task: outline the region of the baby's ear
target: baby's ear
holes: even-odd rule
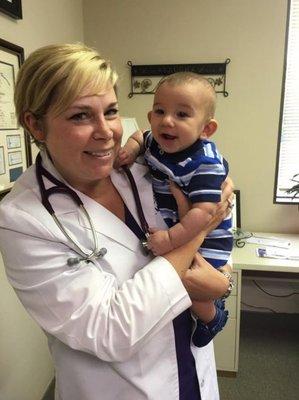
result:
[[[218,124],[216,120],[215,119],[211,119],[205,126],[202,133],[201,138],[209,138],[214,134],[218,127]]]
[[[148,114],[147,113],[149,123],[151,123],[151,121],[152,111],[149,111]]]

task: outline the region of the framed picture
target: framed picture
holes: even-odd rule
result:
[[[12,187],[14,182],[27,168],[32,162],[30,138],[24,130],[18,123],[15,112],[14,101],[14,89],[17,73],[24,59],[24,52],[23,48],[4,40],[0,38],[0,197],[3,197]]]
[[[0,0],[0,12],[2,12],[8,15],[13,18],[18,19],[22,19],[22,7],[21,0]]]

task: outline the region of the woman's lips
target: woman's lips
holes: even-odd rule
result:
[[[107,150],[105,151],[84,151],[84,153],[94,157],[100,158],[109,157],[111,156],[112,152],[111,150]]]

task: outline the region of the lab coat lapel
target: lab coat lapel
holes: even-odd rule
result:
[[[154,207],[153,195],[152,186],[149,181],[149,177],[148,168],[144,165],[139,164],[135,163],[130,168],[136,184],[142,207],[144,214],[149,226],[156,226],[156,217],[157,213]],[[132,189],[129,181],[127,177],[124,172],[120,173],[115,172],[111,175],[112,181],[118,190],[125,203],[140,226],[141,226],[137,209],[136,203]]]
[[[92,199],[80,193],[78,193],[83,201],[84,205],[92,218],[95,230],[99,233],[104,235],[135,251],[139,248],[139,241],[135,234],[119,219],[113,214]],[[155,216],[155,210],[153,204],[153,197],[152,188],[144,176],[147,172],[147,168],[142,165],[134,164],[131,170],[136,182],[139,192],[144,213],[149,225],[152,225],[152,222]],[[111,177],[113,183],[119,192],[121,196],[137,222],[140,225],[135,201],[130,184],[124,173],[113,171]],[[88,229],[89,225],[85,218],[81,216],[79,218],[81,224]]]

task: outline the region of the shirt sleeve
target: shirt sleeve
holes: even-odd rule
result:
[[[203,161],[194,173],[189,183],[188,188],[188,194],[189,198],[192,203],[201,202],[219,202],[221,199],[221,186],[227,175],[227,171],[224,163],[210,158],[204,157]]]
[[[196,319],[196,325],[195,330],[192,337],[192,341],[195,346],[200,347],[206,346],[215,336],[219,332],[223,329],[226,324],[228,317],[228,311],[224,309],[225,305],[224,300],[218,299],[215,302],[216,313],[213,320],[207,324],[202,323],[199,319]]]

